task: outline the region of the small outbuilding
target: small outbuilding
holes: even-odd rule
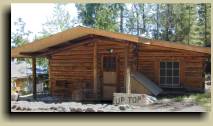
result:
[[[32,93],[33,82],[32,79],[32,68],[27,63],[23,62],[11,62],[11,89],[14,90],[18,91],[19,93],[24,94]],[[47,79],[47,74],[45,70],[45,69],[38,68],[36,69],[37,77],[37,87],[36,91],[37,93],[41,93],[44,92],[44,83],[48,78]]]
[[[165,92],[166,89],[172,89],[171,91],[182,90],[204,92],[204,77],[205,63],[206,59],[210,57],[210,48],[186,45],[173,42],[147,39],[132,35],[112,32],[92,28],[80,27],[76,27],[33,42],[11,50],[11,57],[15,58],[20,57],[28,57],[33,59],[33,74],[35,79],[36,71],[35,72],[36,64],[35,62],[37,57],[46,57],[49,61],[49,82],[51,89],[51,94],[54,96],[58,96],[67,97],[72,99],[81,101],[88,100],[112,100],[113,93],[121,93],[125,92],[130,93],[143,93],[155,95]],[[34,87],[36,87],[36,80],[34,80]]]

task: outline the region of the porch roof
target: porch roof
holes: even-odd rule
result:
[[[38,51],[43,50],[47,48],[56,46],[67,42],[68,41],[74,40],[84,36],[92,34],[111,38],[123,40],[135,43],[138,43],[151,45],[164,47],[173,48],[191,51],[203,53],[208,54],[212,53],[211,52],[210,48],[204,47],[194,46],[175,43],[170,42],[166,41],[154,40],[143,38],[142,37],[133,35],[107,31],[93,28],[90,28],[79,26],[70,29],[50,36],[42,39],[36,40],[32,42],[19,47],[13,48],[11,50],[11,56],[12,58],[21,57],[30,57],[26,55],[23,55],[23,53],[33,53]]]

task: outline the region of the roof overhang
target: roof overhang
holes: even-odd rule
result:
[[[210,48],[209,48],[187,45],[169,42],[167,41],[153,40],[142,38],[138,36],[113,32],[97,29],[78,26],[62,32],[55,34],[45,38],[39,40],[35,40],[35,41],[24,45],[19,47],[13,48],[11,50],[11,58],[16,58],[21,57],[25,58],[26,57],[31,57],[37,52],[44,52],[48,50],[49,49],[53,50],[58,46],[65,45],[68,43],[74,43],[78,40],[85,36],[92,35],[100,36],[120,40],[126,41],[134,43],[138,43],[150,45],[166,47],[192,51],[197,52],[208,54],[212,53]]]

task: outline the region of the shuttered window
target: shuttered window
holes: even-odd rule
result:
[[[179,62],[172,62],[169,61],[165,62],[160,62],[160,86],[163,87],[167,87],[171,88],[174,87],[178,87],[180,86],[179,67]]]

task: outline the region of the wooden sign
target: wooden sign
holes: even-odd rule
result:
[[[129,105],[139,105],[137,106],[147,105],[153,103],[155,100],[155,98],[147,95],[145,94],[136,94],[120,93],[114,93],[113,96],[114,96],[113,99],[113,104],[116,105],[128,104]]]

